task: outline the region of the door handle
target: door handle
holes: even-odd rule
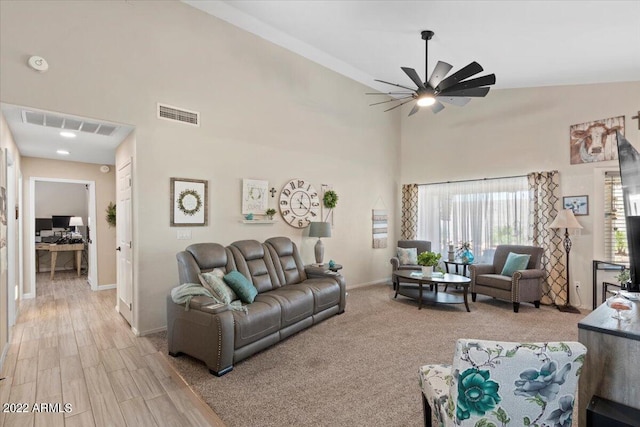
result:
[[[121,247],[119,245],[116,249],[117,251],[121,251]]]

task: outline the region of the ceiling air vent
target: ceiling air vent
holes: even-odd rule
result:
[[[200,113],[183,109],[176,107],[158,103],[158,118],[173,121],[175,121],[195,126],[199,126],[200,122],[199,117],[200,117]]]
[[[22,110],[22,118],[24,123],[61,129],[65,129],[78,131],[105,136],[111,136],[119,127],[110,124],[84,121],[80,119],[51,113],[47,113],[36,111]]]

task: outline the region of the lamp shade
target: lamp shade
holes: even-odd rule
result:
[[[575,217],[573,211],[570,209],[565,209],[560,211],[554,220],[550,225],[549,228],[564,228],[568,229],[570,228],[581,229],[583,228],[579,223]]]
[[[75,217],[71,217],[69,222],[69,226],[84,226],[82,217],[73,216]]]
[[[331,237],[331,228],[330,223],[326,222],[311,222],[309,230],[309,237],[319,237],[317,238],[326,237]]]

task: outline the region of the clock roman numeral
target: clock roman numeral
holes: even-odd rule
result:
[[[297,183],[298,188],[302,188],[303,187],[305,183],[304,180],[298,180]]]

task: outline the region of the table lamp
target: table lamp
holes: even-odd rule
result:
[[[77,227],[80,226],[84,226],[82,217],[76,216],[70,218],[69,225],[70,227],[73,226],[75,227],[75,231],[77,234],[78,230]]]
[[[574,212],[570,209],[561,210],[549,227],[553,229],[565,229],[564,238],[563,242],[566,254],[567,300],[565,306],[558,306],[558,309],[563,312],[581,313],[576,307],[571,306],[570,301],[570,287],[569,264],[569,255],[572,245],[568,230],[570,229],[582,229],[582,227],[574,216]]]
[[[323,237],[331,237],[331,224],[327,222],[311,222],[309,230],[309,237],[318,237],[318,240],[315,246],[315,255],[316,263],[320,266],[324,265],[323,264],[324,247],[321,239]]]

